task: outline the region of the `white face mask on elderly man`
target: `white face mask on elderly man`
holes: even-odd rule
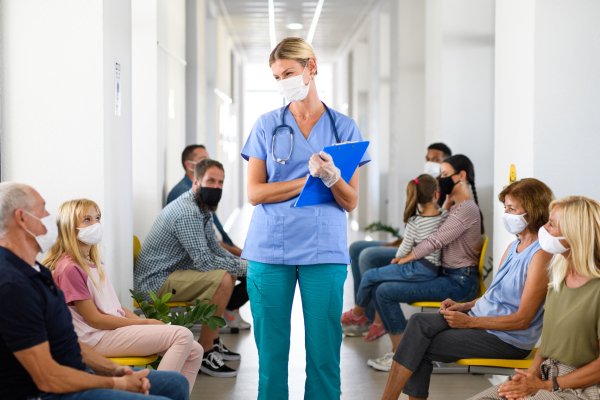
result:
[[[38,220],[43,224],[47,231],[45,234],[36,236],[31,232],[27,229],[25,230],[33,236],[40,247],[40,252],[44,253],[50,249],[55,243],[58,237],[58,228],[56,223],[50,214],[49,215],[41,219],[30,213],[26,211],[25,212],[29,215]]]
[[[441,174],[441,165],[442,164],[429,161],[428,160],[425,164],[424,173],[433,176],[434,178],[438,178]]]
[[[300,75],[294,76],[286,79],[282,79],[277,82],[278,84],[279,94],[283,96],[288,102],[301,101],[305,99],[309,91],[310,83],[310,78],[308,84],[304,86],[303,79],[303,74],[306,69],[307,63],[303,71]]]

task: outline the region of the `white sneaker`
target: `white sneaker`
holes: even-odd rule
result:
[[[376,359],[369,359],[367,364],[377,370],[388,372],[390,371],[393,360],[393,357],[395,353],[391,352],[389,353],[388,353],[383,357]]]
[[[346,325],[342,324],[343,332],[344,335],[352,337],[361,337],[366,336],[369,330],[369,324],[362,325]]]
[[[223,316],[226,322],[226,327],[233,328],[237,328],[241,330],[245,330],[250,329],[251,325],[247,322],[243,320],[238,310],[230,310],[226,309]]]

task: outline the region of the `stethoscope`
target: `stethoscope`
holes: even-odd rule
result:
[[[272,141],[272,155],[273,161],[284,165],[290,158],[293,148],[293,132],[292,128],[284,122],[285,113],[288,109],[291,103],[288,103],[282,112],[281,119],[281,124],[274,128],[273,132]],[[278,131],[283,129],[287,129],[290,133],[291,141],[290,151],[287,158],[283,159],[279,158],[276,159],[274,155],[274,148],[275,138]],[[336,139],[336,143],[340,143],[340,141],[332,114],[328,107],[322,102],[327,112],[330,119],[334,134]]]

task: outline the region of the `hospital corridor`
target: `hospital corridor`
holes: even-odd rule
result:
[[[598,182],[600,135],[600,2],[593,0],[0,0],[0,399],[15,400],[200,400],[422,400],[600,400],[600,190]]]

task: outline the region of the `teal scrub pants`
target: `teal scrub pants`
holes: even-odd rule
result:
[[[339,400],[341,392],[340,387],[340,352],[342,337],[341,316],[343,303],[343,288],[347,273],[347,265],[340,264],[292,265],[266,264],[250,261],[248,268],[247,285],[254,322],[254,333],[259,355],[259,400],[280,400],[289,398],[288,385],[288,366],[289,358],[292,304],[297,280],[300,288],[305,327],[306,364],[305,399],[316,400]]]

